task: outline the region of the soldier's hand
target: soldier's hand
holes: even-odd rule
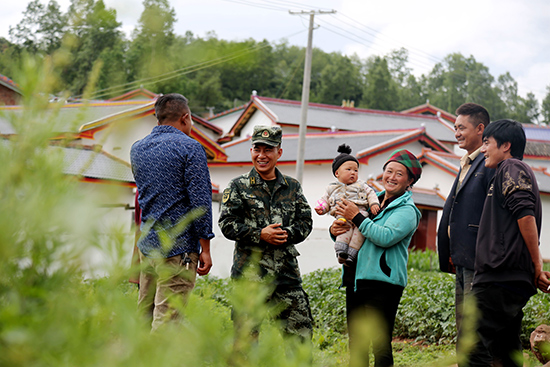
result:
[[[280,223],[278,223],[269,225],[261,230],[261,234],[260,236],[261,240],[274,245],[281,245],[287,242],[288,237],[288,233],[282,229]]]

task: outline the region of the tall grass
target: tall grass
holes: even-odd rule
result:
[[[241,306],[242,312],[264,318],[267,310],[260,290],[249,283],[232,284],[231,297],[223,298],[207,282],[201,285],[185,306],[176,302],[174,306],[183,314],[183,321],[169,324],[157,332],[151,333],[149,324],[137,313],[135,288],[122,286],[130,273],[121,248],[131,249],[132,237],[118,228],[102,229],[98,227],[97,201],[92,192],[83,192],[76,179],[63,175],[63,156],[48,148],[49,140],[59,133],[56,116],[60,106],[47,102],[55,84],[55,77],[58,67],[55,59],[27,59],[13,79],[19,80],[25,96],[21,113],[8,115],[17,133],[11,139],[0,142],[0,161],[2,165],[0,176],[0,307],[0,366],[11,366],[226,366],[231,364],[241,366],[310,365],[312,349],[306,344],[296,346],[280,337],[276,323],[264,322],[259,342],[253,343],[248,332],[235,339],[228,302]],[[101,252],[108,267],[103,269],[109,275],[101,279],[89,279],[83,271],[89,249]],[[235,345],[240,345],[237,355]]]
[[[0,366],[103,366],[302,366],[311,365],[338,366],[348,362],[344,291],[340,287],[340,270],[324,269],[304,276],[304,286],[309,295],[315,322],[313,345],[300,345],[282,338],[274,321],[263,322],[259,340],[255,342],[246,331],[235,337],[230,305],[234,305],[257,319],[267,319],[268,310],[263,301],[263,290],[253,283],[233,283],[228,280],[209,277],[200,279],[186,306],[175,304],[183,316],[183,321],[166,325],[160,332],[150,333],[150,326],[136,311],[137,289],[125,282],[130,273],[123,249],[132,247],[132,237],[117,227],[111,228],[105,236],[99,226],[94,193],[83,192],[75,180],[63,174],[63,156],[48,149],[49,139],[57,135],[57,105],[48,104],[48,95],[55,85],[56,61],[27,59],[15,77],[25,94],[22,113],[9,115],[17,134],[9,140],[0,140],[0,259]],[[396,323],[395,336],[442,344],[454,343],[454,277],[435,271],[435,255],[431,253],[413,253],[411,257],[409,273],[410,282],[403,296]],[[536,295],[526,307],[523,341],[539,323],[548,322],[549,302],[543,295]],[[91,248],[101,252],[105,258],[107,277],[89,280],[84,271],[87,253]]]

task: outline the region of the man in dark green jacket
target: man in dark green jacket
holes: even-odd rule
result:
[[[254,168],[248,173],[233,179],[223,193],[219,225],[225,237],[235,242],[234,258],[231,273],[232,278],[237,279],[242,277],[246,269],[254,260],[259,261],[258,268],[260,277],[269,279],[275,290],[268,297],[269,302],[284,306],[278,317],[282,322],[283,329],[287,334],[296,335],[309,340],[312,334],[312,318],[307,295],[302,288],[302,282],[297,260],[298,252],[294,245],[305,240],[312,230],[311,210],[303,194],[300,182],[283,174],[275,167],[282,154],[281,144],[282,136],[281,128],[277,126],[255,126],[252,138],[251,158]]]

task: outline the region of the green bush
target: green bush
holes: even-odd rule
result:
[[[409,282],[404,291],[399,307],[394,330],[394,337],[411,339],[433,343],[440,343],[447,344],[456,342],[455,295],[455,276],[435,270],[437,266],[437,254],[432,251],[421,252],[415,251],[410,253],[408,274]],[[345,310],[345,290],[339,288],[341,281],[341,269],[332,268],[314,271],[304,276],[304,289],[309,293],[312,312],[315,320],[316,326],[324,332],[331,341],[338,338],[330,334],[338,333],[343,334],[347,333]],[[545,323],[550,325],[550,301],[547,295],[540,292],[533,296],[524,309],[524,315],[521,338],[524,348],[529,350],[529,338],[532,331],[539,325]],[[549,268],[550,264],[545,264],[545,269]]]
[[[116,227],[105,234],[100,234],[94,210],[97,201],[92,194],[84,195],[73,181],[62,174],[63,157],[48,150],[49,138],[56,136],[56,107],[48,105],[48,94],[55,71],[52,63],[29,60],[24,63],[17,77],[25,94],[25,109],[11,121],[17,129],[18,136],[0,144],[0,160],[3,164],[0,180],[0,335],[0,365],[5,366],[178,366],[182,365],[215,366],[237,365],[242,366],[310,366],[310,350],[308,346],[294,346],[283,340],[273,322],[264,323],[258,344],[246,338],[236,340],[230,315],[233,303],[262,319],[267,311],[262,305],[262,293],[249,284],[235,285],[227,279],[211,277],[200,278],[187,306],[179,308],[184,316],[183,322],[167,325],[161,333],[150,334],[150,327],[136,312],[137,289],[126,282],[130,274],[122,249],[133,247],[132,238]],[[397,317],[395,336],[449,344],[454,340],[454,276],[433,271],[437,260],[434,253],[411,253],[408,286],[405,290]],[[308,293],[315,322],[313,359],[314,365],[337,366],[348,362],[345,309],[345,291],[341,288],[340,269],[323,269],[304,275],[304,287]],[[532,298],[525,310],[523,342],[538,324],[548,321],[549,302],[546,296],[540,294]],[[86,252],[89,248],[102,252],[107,259],[109,277],[89,280],[82,271]],[[234,353],[236,344],[246,351],[246,359]]]
[[[133,248],[132,237],[117,228],[100,231],[96,207],[98,201],[93,192],[83,193],[77,182],[63,174],[63,156],[48,149],[49,139],[57,135],[56,124],[59,105],[49,105],[48,100],[56,69],[51,60],[28,59],[16,77],[25,96],[21,113],[11,117],[18,134],[8,141],[0,141],[0,160],[3,164],[0,179],[0,314],[0,366],[104,366],[226,366],[232,363],[241,366],[304,366],[309,364],[311,348],[307,345],[294,345],[281,338],[274,323],[264,323],[258,344],[252,343],[247,334],[235,341],[228,303],[240,302],[249,314],[260,315],[265,311],[261,291],[252,291],[245,285],[235,286],[228,292],[226,280],[203,279],[185,307],[176,305],[184,316],[182,323],[172,323],[151,335],[150,326],[136,311],[137,290],[134,286],[126,284],[130,271],[124,249]],[[106,270],[110,276],[100,279],[88,279],[83,271],[89,249],[101,252],[106,261],[100,270]],[[245,359],[235,353],[234,344],[242,346],[240,352],[247,352]]]
[[[438,272],[423,272],[412,269],[409,272],[409,282],[404,292],[399,306],[394,333],[401,337],[427,341],[433,343],[444,343],[453,342],[456,334],[455,325],[454,290],[454,276]]]

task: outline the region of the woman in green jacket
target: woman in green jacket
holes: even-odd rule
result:
[[[356,268],[344,267],[344,285],[346,285],[346,308],[350,341],[350,366],[369,366],[369,348],[372,341],[376,367],[384,367],[393,366],[393,359],[391,341],[395,318],[402,293],[407,283],[408,246],[412,237],[418,226],[421,216],[412,199],[411,187],[420,178],[422,167],[417,158],[407,150],[399,150],[394,153],[385,164],[382,181],[385,190],[378,194],[382,209],[377,216],[366,217],[361,214],[355,204],[344,200],[337,210],[337,214],[354,223],[366,238],[359,252]],[[347,229],[347,223],[341,220],[336,220],[331,227],[331,234],[336,236]]]

